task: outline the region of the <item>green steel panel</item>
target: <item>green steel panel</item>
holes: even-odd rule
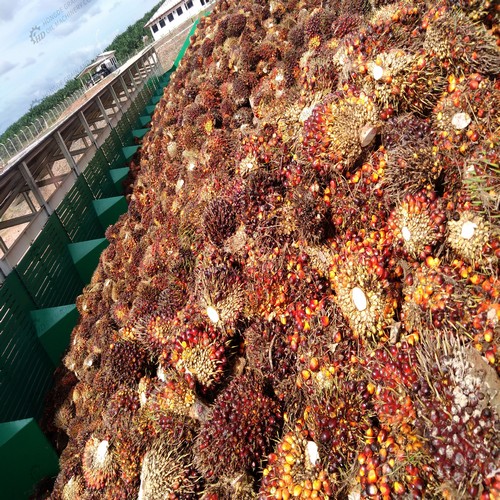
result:
[[[150,103],[153,105],[155,105],[159,103],[163,94],[163,92],[159,95],[155,95],[150,99]]]
[[[155,111],[156,107],[155,105],[149,105],[145,107],[145,110],[146,114],[152,115]]]
[[[28,312],[36,307],[16,272],[12,272],[6,278],[0,289],[0,402],[0,422],[40,415],[44,397],[52,382],[53,365],[37,339],[35,329]]]
[[[107,173],[109,169],[109,165],[101,152],[101,154],[96,153],[96,154],[84,171],[82,175],[83,175],[92,193],[93,197],[98,199],[114,195],[116,194],[115,187]]]
[[[109,173],[117,191],[119,193],[123,194],[124,189],[123,184],[128,175],[130,171],[130,167],[125,167],[121,168],[116,168],[109,171]]]
[[[2,498],[12,500],[27,500],[32,495],[34,486],[43,478],[56,476],[59,470],[58,457],[51,445],[38,426],[33,418],[28,418],[23,420],[19,420],[0,424],[0,463],[2,464],[0,477],[2,485]]]
[[[77,322],[79,315],[75,304],[74,304],[36,310],[30,312],[31,317],[37,333],[38,338],[55,367],[59,365],[63,355],[69,345],[71,333]]]
[[[28,250],[23,258],[17,266],[16,270],[25,286],[29,292],[38,308],[50,307],[73,302],[75,298],[81,291],[83,284],[72,262],[67,246],[70,241],[56,213],[53,213],[49,218],[47,223],[40,234]]]
[[[119,135],[116,129],[112,129],[110,134],[106,140],[100,148],[108,164],[111,165],[115,163],[120,157],[120,153],[121,143]]]
[[[133,143],[133,137],[131,133],[131,124],[135,123],[137,116],[135,109],[129,109],[125,114],[117,125],[115,129],[119,137],[121,147]]]
[[[111,197],[94,201],[93,204],[99,219],[105,231],[110,225],[115,224],[120,216],[127,211],[128,207],[126,200],[124,196],[119,196],[115,197]]]
[[[103,235],[101,226],[93,209],[91,203],[95,199],[83,176],[80,176],[57,209],[56,212],[67,234],[72,242],[82,241],[99,237]]]
[[[109,245],[109,241],[105,237],[76,243],[72,243],[68,245],[69,252],[79,274],[84,283],[89,283],[92,276],[98,264],[100,256],[103,250]]]

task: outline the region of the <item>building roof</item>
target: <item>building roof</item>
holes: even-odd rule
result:
[[[106,51],[97,56],[96,60],[84,68],[77,76],[77,78],[79,78],[84,75],[84,74],[89,73],[95,69],[97,67],[104,61],[114,56],[114,55],[116,51]]]
[[[166,0],[153,15],[150,20],[146,23],[145,27],[147,28],[169,11],[175,7],[179,5],[184,3],[184,0]]]

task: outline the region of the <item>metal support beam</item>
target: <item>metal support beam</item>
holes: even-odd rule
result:
[[[123,109],[122,104],[115,91],[113,87],[111,85],[110,87],[110,91],[114,101],[118,109],[121,113],[123,116]]]
[[[131,99],[131,95],[125,82],[122,75],[121,74],[119,78],[120,80],[121,85],[122,83],[122,87],[126,95],[128,100],[129,100]]]
[[[88,138],[91,142],[96,148],[97,150],[97,145],[95,139],[95,138],[85,117],[85,116],[81,110],[78,114],[80,121],[86,132]]]
[[[49,216],[54,212],[50,206],[44,198],[35,181],[25,161],[24,161],[19,164],[19,170],[28,185],[30,189],[33,193],[38,203],[46,212]]]
[[[81,174],[76,163],[73,157],[67,147],[59,131],[55,131],[54,137],[58,145],[60,150],[64,156],[68,164],[75,175],[77,177]]]
[[[32,213],[35,213],[37,210],[27,192],[23,192],[22,194]]]
[[[97,96],[96,101],[103,117],[105,120],[108,126],[111,127],[111,123],[109,118],[103,105],[101,100],[99,96]]]

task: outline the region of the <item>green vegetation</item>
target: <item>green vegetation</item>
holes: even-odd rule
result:
[[[29,111],[18,120],[7,128],[5,132],[0,136],[0,142],[5,142],[9,139],[14,140],[14,135],[19,133],[22,127],[28,126],[45,113],[58,105],[75,92],[82,87],[81,81],[76,78],[72,78],[60,89],[54,93],[44,98],[38,103],[31,107]],[[163,0],[136,22],[128,27],[124,32],[116,36],[110,45],[104,51],[116,50],[115,58],[121,63],[125,61],[138,50],[143,47],[143,35],[150,35],[150,30],[144,28],[144,24],[148,21],[163,2]]]

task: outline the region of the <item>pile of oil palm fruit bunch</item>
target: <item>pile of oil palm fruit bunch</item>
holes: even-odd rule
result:
[[[494,499],[500,496],[500,286],[498,264],[500,256],[500,74],[499,7],[488,0],[401,1],[367,0],[219,0],[210,16],[202,19],[152,118],[152,126],[143,144],[127,212],[106,234],[110,243],[77,303],[80,317],[63,362],[73,383],[54,412],[54,425],[68,436],[52,498],[73,499],[328,499],[393,498]]]

